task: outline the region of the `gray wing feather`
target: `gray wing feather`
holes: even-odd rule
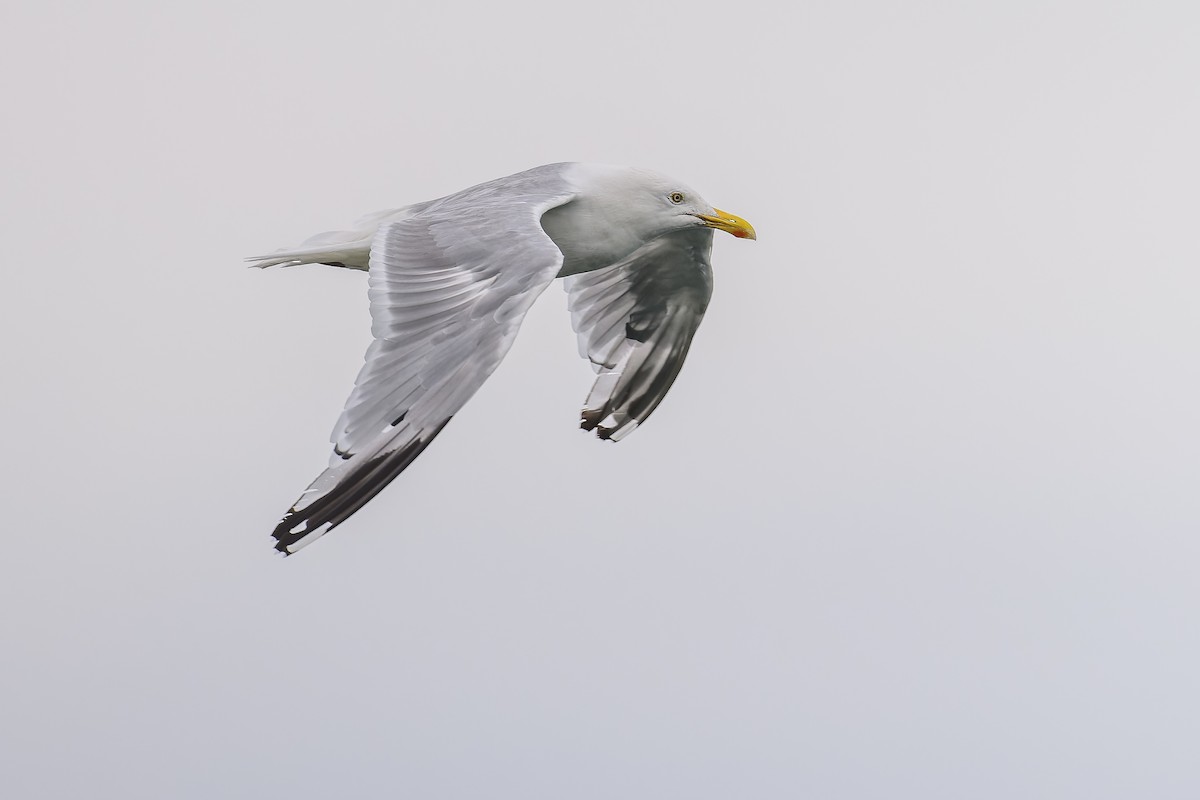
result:
[[[652,414],[677,377],[709,301],[713,289],[710,258],[712,238],[711,230],[688,230],[652,240],[622,262],[601,270],[570,276],[566,281],[573,326],[577,334],[580,354],[591,361],[598,375],[583,409],[581,427],[595,431],[601,439],[621,440]]]
[[[290,509],[274,531],[278,549],[288,554],[318,538],[353,514],[414,460],[490,375],[510,348],[527,309],[558,273],[564,257],[539,225],[543,211],[569,201],[575,194],[551,166],[475,187],[426,205],[416,216],[382,226],[371,246],[369,273],[373,339],[352,393],[331,437],[335,447],[329,466]]]

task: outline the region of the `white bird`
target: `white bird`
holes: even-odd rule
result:
[[[716,209],[680,182],[642,169],[577,163],[550,164],[472,187],[439,199],[376,213],[357,222],[353,230],[319,234],[295,248],[248,259],[254,267],[319,263],[367,271],[374,340],[331,438],[335,447],[328,466],[293,505],[273,531],[277,550],[292,554],[349,518],[413,461],[492,373],[512,345],[521,321],[535,299],[557,277],[564,277],[580,354],[590,360],[599,375],[583,407],[581,427],[614,442],[629,434],[655,410],[678,374],[712,292],[710,257],[713,229],[754,240],[756,231],[744,219]]]

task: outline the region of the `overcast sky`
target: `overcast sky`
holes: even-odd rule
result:
[[[4,551],[0,564],[0,793],[9,798],[887,798],[1194,798],[1200,795],[1200,447],[1200,10],[1192,3],[571,3],[413,4],[369,4],[6,3],[0,10],[0,193],[5,255],[0,305],[4,374]],[[240,260],[342,225],[367,212],[431,198],[501,175],[560,159],[635,164],[673,175],[757,227],[757,243],[717,235],[714,299],[679,380],[652,420],[621,444],[602,443],[576,429],[593,374],[577,354],[560,286],[542,296],[505,363],[412,468],[333,534],[288,560],[272,551],[271,528],[326,461],[329,437],[370,338],[365,275],[340,269],[244,270]]]

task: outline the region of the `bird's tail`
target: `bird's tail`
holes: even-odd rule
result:
[[[249,267],[263,268],[278,266],[292,266],[304,264],[325,264],[333,266],[364,270],[368,269],[370,246],[374,231],[367,233],[361,231],[334,231],[316,235],[295,248],[278,250],[273,253],[246,258]]]
[[[368,270],[371,244],[378,229],[384,224],[410,216],[418,206],[410,206],[402,208],[379,211],[357,220],[351,230],[331,231],[318,234],[309,238],[296,247],[278,250],[273,253],[247,258],[248,266],[261,268],[307,264],[323,264],[351,269]]]

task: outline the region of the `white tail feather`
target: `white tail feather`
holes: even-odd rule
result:
[[[258,268],[307,264],[326,264],[367,271],[371,244],[380,225],[410,216],[412,207],[376,212],[355,222],[353,230],[323,232],[308,238],[297,247],[278,250],[272,253],[247,258],[248,266]]]

